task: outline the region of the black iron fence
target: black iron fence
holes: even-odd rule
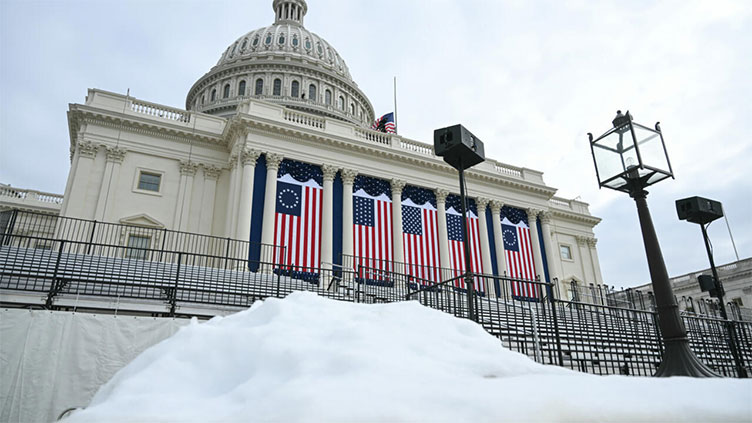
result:
[[[652,375],[661,362],[662,346],[651,295],[634,292],[624,293],[626,299],[590,289],[569,301],[560,299],[557,284],[489,275],[471,274],[477,293],[469,299],[463,277],[450,269],[419,269],[403,263],[386,263],[358,257],[343,257],[343,266],[304,267],[275,264],[275,257],[286,257],[283,247],[256,244],[235,240],[138,226],[106,223],[16,211],[0,212],[0,290],[3,302],[57,309],[81,308],[127,310],[161,315],[210,316],[222,308],[247,307],[260,298],[283,297],[293,291],[311,291],[336,300],[367,303],[413,301],[464,318],[471,317],[511,349],[527,355],[539,362],[597,374]],[[752,371],[752,323],[736,319],[726,322],[711,313],[703,315],[683,313],[693,352],[707,365],[723,375],[736,376],[739,365]],[[737,338],[735,355],[729,347],[729,332]],[[473,302],[474,316],[468,316],[468,300]],[[259,251],[260,259],[250,260],[250,251]],[[583,298],[589,292],[593,298]]]

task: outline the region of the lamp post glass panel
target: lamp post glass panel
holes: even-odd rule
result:
[[[594,140],[592,134],[588,134],[593,157],[600,188],[605,187],[627,193],[635,200],[658,314],[658,323],[665,347],[660,365],[654,376],[681,376],[708,377],[719,376],[699,361],[690,348],[686,329],[680,315],[678,306],[669,281],[665,264],[646,201],[647,194],[646,187],[673,176],[672,170],[666,150],[659,123],[652,129],[634,122],[629,112],[624,114],[617,110],[617,117],[612,121],[613,127]]]

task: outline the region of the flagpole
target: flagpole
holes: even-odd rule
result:
[[[397,123],[398,125],[397,116],[397,91],[396,76],[394,76],[394,117],[395,129],[395,133],[398,133],[398,128]]]

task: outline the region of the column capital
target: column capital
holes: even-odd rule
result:
[[[403,192],[402,191],[406,185],[406,182],[398,179],[391,179],[390,183],[392,191],[392,195],[399,195]]]
[[[333,181],[339,169],[336,166],[328,164],[323,164],[321,167],[323,175],[323,180],[326,181]]]
[[[123,161],[127,151],[125,148],[112,147],[104,146],[106,150],[106,158],[107,162],[112,162],[120,165]]]
[[[533,208],[530,208],[526,209],[528,220],[529,223],[532,224],[536,222],[538,214],[542,211],[541,210]]]
[[[343,182],[343,184],[352,185],[354,182],[355,178],[358,174],[359,173],[355,170],[351,169],[342,169],[341,174]]]
[[[444,189],[438,188],[436,190],[435,188],[435,193],[437,202],[445,202],[448,195],[449,195],[449,191]]]
[[[491,210],[493,215],[500,214],[501,210],[504,205],[505,204],[501,201],[497,200],[491,200],[490,203]]]
[[[579,246],[585,246],[589,243],[588,242],[589,237],[587,236],[576,235],[575,238]]]
[[[479,197],[475,199],[479,214],[484,213],[490,201],[489,199],[481,197]]]
[[[99,146],[96,144],[89,141],[79,141],[77,144],[78,151],[80,157],[85,157],[95,159]]]
[[[179,163],[180,171],[181,175],[194,176],[198,168],[198,163],[190,161],[180,160]]]
[[[596,247],[598,239],[594,237],[587,237],[587,241],[586,241],[589,247],[594,248]]]
[[[217,167],[219,166],[203,164],[204,174],[205,178],[207,179],[211,179],[216,180],[220,176],[222,169],[223,168]]]
[[[257,160],[261,154],[260,150],[250,149],[247,148],[242,150],[241,157],[241,161],[244,166],[249,165],[255,167]]]
[[[275,170],[275,171],[279,169],[279,166],[284,157],[280,154],[274,153],[266,153],[266,159],[267,171],[271,170]]]
[[[553,216],[552,212],[548,211],[543,211],[540,215],[540,219],[542,224],[550,224],[552,220]]]

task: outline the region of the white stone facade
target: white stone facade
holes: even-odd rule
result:
[[[83,104],[71,104],[68,113],[71,150],[71,167],[60,212],[62,216],[154,227],[273,244],[277,170],[283,158],[318,166],[323,174],[321,261],[322,268],[338,262],[338,255],[353,255],[353,212],[351,199],[355,177],[361,174],[391,182],[393,200],[398,200],[405,184],[433,191],[437,201],[441,264],[448,264],[445,201],[448,194],[458,192],[457,172],[434,155],[430,144],[367,129],[375,116],[370,101],[356,86],[343,60],[329,44],[302,26],[307,6],[304,0],[274,0],[275,24],[247,33],[223,53],[217,65],[197,81],[188,93],[185,110],[91,88]],[[556,189],[545,184],[540,171],[504,164],[490,158],[466,172],[469,196],[475,199],[479,211],[481,256],[486,273],[506,274],[500,215],[503,205],[526,211],[530,228],[535,266],[540,279],[561,280],[560,297],[567,297],[563,281],[597,285],[603,284],[592,228],[601,220],[590,215],[587,203],[555,197]],[[395,260],[403,262],[401,207],[393,207],[393,248]],[[146,189],[138,183],[142,174],[158,183]],[[316,85],[317,98],[302,98],[309,85]],[[255,80],[262,79],[261,94],[255,94]],[[292,95],[292,81],[298,81],[299,96]],[[252,226],[262,229],[254,240]],[[245,81],[245,92],[240,92],[239,82]],[[321,96],[329,89],[333,100]],[[272,34],[271,44],[266,43],[265,35]],[[206,99],[216,89],[215,99]],[[276,93],[275,79],[281,80]]]

